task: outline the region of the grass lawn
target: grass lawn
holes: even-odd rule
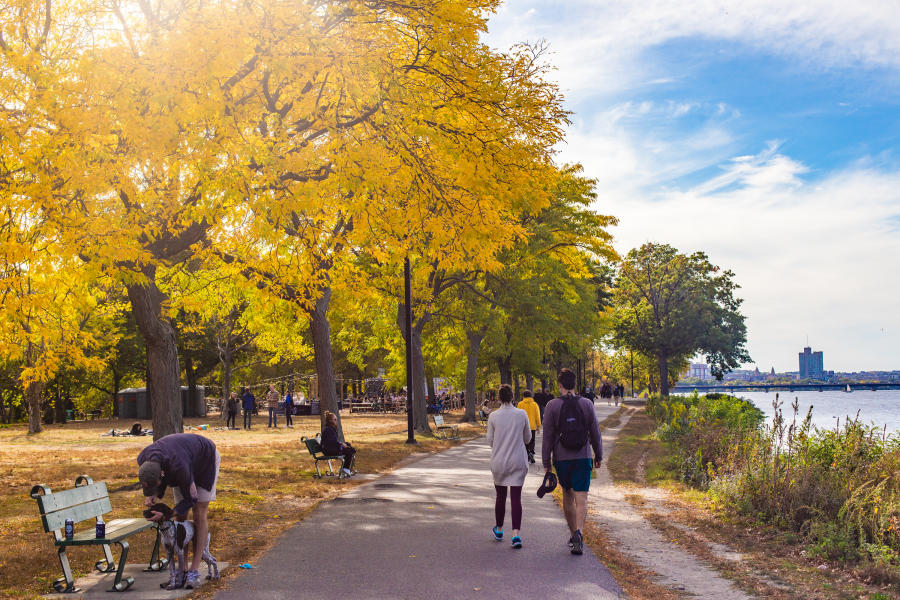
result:
[[[106,518],[140,517],[144,502],[137,479],[136,458],[141,449],[153,441],[151,437],[102,437],[110,428],[128,429],[135,420],[101,420],[47,426],[40,435],[28,435],[25,425],[0,427],[0,596],[32,598],[52,591],[52,581],[62,576],[51,534],[43,533],[36,502],[29,496],[32,485],[45,484],[55,491],[73,487],[76,476],[86,474],[108,485],[113,511]],[[210,424],[210,430],[193,432],[213,439],[222,457],[216,500],[210,505],[211,549],[217,559],[234,565],[253,561],[273,544],[280,531],[301,519],[322,500],[332,498],[361,483],[358,478],[340,482],[333,478],[313,479],[314,463],[299,437],[319,431],[319,417],[294,417],[294,428],[266,429],[264,417],[256,418],[252,431],[215,430],[222,422],[215,416],[208,419],[187,419],[185,425]],[[461,424],[462,440],[450,441],[417,435],[418,446],[406,446],[406,415],[355,415],[341,416],[346,439],[358,449],[356,466],[361,474],[386,473],[414,452],[435,452],[480,435],[484,431],[479,425]],[[67,550],[76,577],[88,573],[103,553],[100,547],[78,547]],[[149,532],[130,537],[129,562],[137,564],[148,560],[154,538]],[[199,595],[207,596],[222,583],[206,587]],[[93,520],[76,525],[76,530],[93,527]],[[462,414],[447,416],[448,422],[457,422]],[[173,505],[171,493],[167,492],[166,503]],[[225,581],[237,571],[229,569]]]

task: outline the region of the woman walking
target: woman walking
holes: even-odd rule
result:
[[[511,505],[513,536],[511,542],[514,549],[522,548],[522,540],[520,534],[522,515],[521,493],[525,478],[528,472],[528,458],[526,448],[532,437],[528,415],[525,411],[512,406],[513,392],[509,385],[502,385],[499,389],[500,407],[492,412],[488,416],[487,441],[492,450],[491,467],[496,492],[495,513],[496,526],[492,530],[495,541],[503,540],[503,528],[508,487]]]
[[[231,392],[226,405],[226,429],[236,429],[235,421],[239,408],[240,402],[237,393]]]

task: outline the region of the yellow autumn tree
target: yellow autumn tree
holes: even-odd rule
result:
[[[27,141],[29,155],[45,174],[42,185],[23,196],[34,214],[49,214],[61,255],[74,255],[125,287],[147,350],[154,433],[158,437],[181,429],[179,367],[164,272],[190,259],[249,279],[251,284],[291,300],[311,323],[321,388],[329,393],[330,341],[326,314],[331,287],[340,277],[347,254],[365,248],[386,265],[419,248],[447,248],[437,260],[448,265],[464,260],[489,266],[494,252],[512,238],[489,234],[497,223],[510,222],[521,201],[541,203],[542,177],[565,118],[556,89],[545,81],[535,53],[526,47],[506,54],[493,52],[477,40],[496,0],[322,1],[271,1],[262,4],[173,0],[16,0],[20,12],[3,12],[0,32],[17,31],[24,44],[4,50],[4,66],[16,71],[3,85],[39,90],[26,99],[39,110],[47,136]],[[45,38],[66,51],[64,60],[34,61],[28,43]]]

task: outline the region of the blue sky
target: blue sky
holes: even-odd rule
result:
[[[587,0],[510,0],[490,20],[486,42],[501,49],[522,41],[546,40],[557,79],[573,115],[566,143],[559,148],[559,162],[580,162],[598,182],[597,210],[621,218],[614,232],[620,253],[647,241],[667,242],[684,251],[705,250],[714,262],[736,272],[747,318],[749,352],[760,369],[797,370],[797,353],[807,341],[824,354],[826,370],[900,369],[900,6],[900,2],[855,2],[758,0],[740,3],[726,0],[625,0],[618,2]]]

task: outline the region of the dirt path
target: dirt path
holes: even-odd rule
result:
[[[618,550],[642,567],[656,574],[654,582],[693,598],[715,600],[742,600],[750,598],[730,581],[722,577],[711,567],[667,539],[626,500],[626,494],[637,494],[652,504],[655,511],[666,513],[661,495],[663,491],[652,488],[624,488],[614,485],[604,460],[599,470],[597,480],[591,487],[589,497],[589,519],[616,544]],[[605,429],[603,433],[604,454],[611,457],[617,435],[630,418],[630,413],[623,416],[617,427]],[[727,548],[720,548],[721,552],[728,552]]]

